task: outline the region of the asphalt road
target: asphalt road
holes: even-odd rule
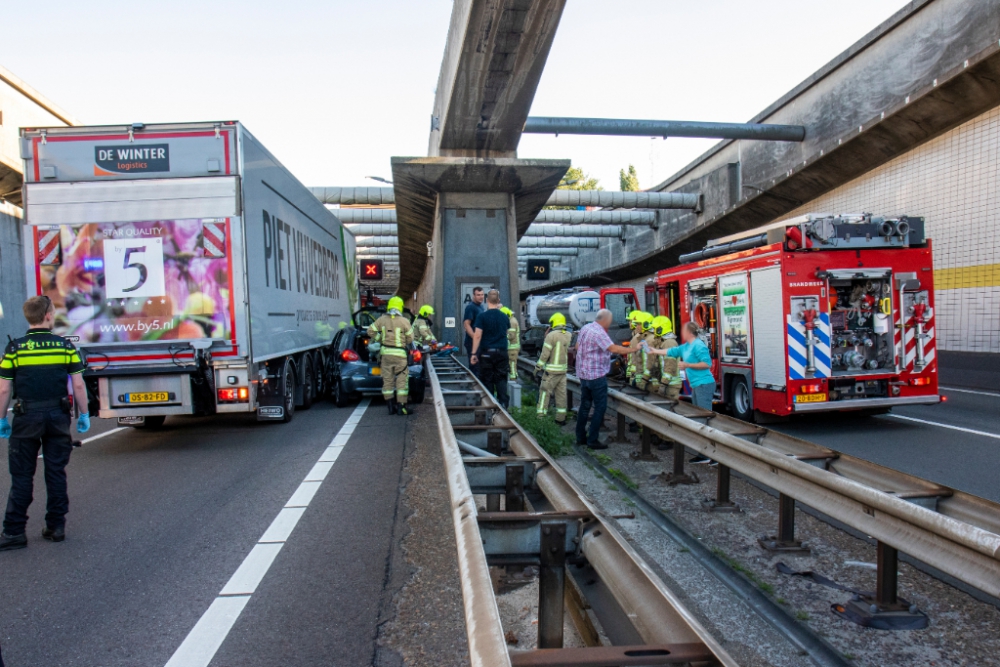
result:
[[[784,424],[769,424],[768,427],[892,468],[916,475],[1000,503],[1000,484],[997,479],[1000,468],[1000,394],[945,388],[940,391],[948,400],[938,405],[895,408],[891,414],[872,417],[861,417],[847,413],[823,415],[804,415]]]
[[[201,642],[184,644],[198,656],[213,655],[211,666],[336,665],[374,665],[379,612],[387,597],[389,557],[394,542],[395,513],[404,453],[405,418],[387,418],[380,400],[368,408],[306,508],[283,544],[257,545],[284,507],[305,483],[353,411],[322,404],[296,415],[292,424],[258,424],[244,416],[168,419],[163,430],[148,432],[123,428],[75,449],[69,469],[70,506],[65,543],[53,544],[40,539],[44,513],[44,486],[40,464],[28,528],[29,548],[0,554],[0,641],[7,666],[164,667],[198,623]],[[235,573],[259,547],[277,555],[250,595],[218,597]],[[230,628],[209,612],[220,604],[243,606]],[[89,437],[115,429],[112,422],[97,422]],[[0,493],[6,498],[10,477],[0,474]]]

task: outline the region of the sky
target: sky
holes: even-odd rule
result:
[[[431,111],[452,7],[451,0],[284,0],[171,0],[167,2],[95,0],[39,0],[4,4],[0,63],[85,124],[241,120],[301,181],[310,186],[375,186],[368,176],[391,177],[390,156],[426,156]],[[906,4],[901,0],[568,0],[532,109],[531,115],[746,122]],[[618,170],[634,163],[643,189],[660,183],[709,148],[714,140],[524,135],[517,153],[522,158],[568,158],[608,189],[618,189]]]

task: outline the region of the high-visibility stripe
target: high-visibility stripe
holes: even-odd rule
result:
[[[383,347],[381,351],[383,355],[391,356],[395,356],[404,357],[408,356],[406,350],[399,348],[387,347]]]
[[[43,355],[41,356],[18,357],[16,364],[17,367],[28,366],[67,366],[67,358],[63,355]]]

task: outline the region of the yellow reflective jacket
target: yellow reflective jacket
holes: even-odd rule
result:
[[[543,344],[542,351],[536,366],[541,369],[551,374],[566,373],[568,369],[568,353],[572,338],[572,334],[561,326],[550,331],[546,336]]]
[[[388,314],[382,314],[368,329],[368,334],[382,345],[381,353],[385,355],[406,357],[407,353],[406,346],[414,341],[413,329],[408,319],[402,315],[392,316]]]
[[[512,315],[510,318],[510,324],[507,331],[508,351],[515,351],[520,350],[520,332],[519,323],[516,317]]]
[[[427,320],[419,316],[413,323],[414,340],[419,344],[428,344],[435,340],[435,337]]]

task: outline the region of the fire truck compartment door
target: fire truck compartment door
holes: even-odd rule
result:
[[[750,272],[751,288],[751,321],[753,329],[753,365],[755,386],[766,386],[770,388],[785,388],[787,381],[785,338],[785,319],[783,315],[783,299],[780,267],[776,266]]]
[[[825,271],[829,278],[836,280],[865,279],[885,279],[891,274],[891,270],[883,268],[881,269],[838,269]]]
[[[37,183],[27,184],[25,197],[27,222],[32,225],[76,225],[90,223],[99,223],[234,217],[240,215],[239,182],[236,176],[125,180],[101,182]]]

